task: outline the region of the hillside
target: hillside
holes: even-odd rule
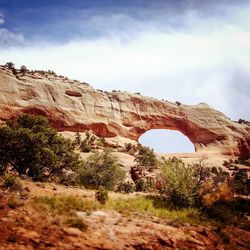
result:
[[[140,196],[134,194],[126,195],[110,193],[112,201],[105,207],[101,207],[95,201],[93,191],[67,187],[61,185],[41,183],[36,184],[28,181],[21,181],[21,189],[19,188],[17,192],[8,193],[1,191],[0,196],[1,207],[0,212],[0,250],[11,249],[19,250],[38,249],[132,249],[153,249],[157,250],[164,249],[247,249],[249,243],[250,233],[239,228],[228,226],[221,229],[219,225],[206,223],[203,225],[198,225],[199,219],[192,218],[192,210],[189,215],[182,212],[163,215],[160,218],[152,215],[150,211],[142,213],[140,209],[132,208],[133,200],[137,203]],[[63,207],[68,199],[67,196],[72,198],[68,201],[74,205],[68,205],[73,209],[69,214],[68,208]],[[57,198],[56,197],[61,197],[61,204],[59,198],[55,204],[51,203]],[[131,207],[129,208],[123,203],[129,203]],[[112,205],[116,200],[118,205]],[[79,202],[83,202],[80,207]]]

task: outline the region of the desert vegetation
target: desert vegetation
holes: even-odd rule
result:
[[[126,179],[126,175],[112,149],[108,148],[105,140],[87,132],[82,140],[81,133],[76,133],[74,140],[67,140],[50,127],[49,122],[46,118],[38,116],[22,115],[16,119],[8,121],[0,127],[0,185],[5,191],[22,193],[26,192],[22,185],[22,178],[37,182],[42,189],[45,185],[40,183],[61,183],[79,190],[86,190],[93,191],[92,199],[85,199],[78,195],[65,194],[45,195],[35,198],[31,203],[36,210],[55,216],[63,216],[63,224],[84,231],[88,230],[88,223],[75,215],[82,210],[86,216],[96,210],[107,211],[113,210],[131,219],[135,214],[149,218],[153,217],[178,224],[189,223],[223,228],[229,225],[238,227],[248,230],[249,200],[237,195],[249,195],[249,180],[246,174],[239,166],[249,167],[249,161],[240,159],[225,161],[224,166],[228,171],[215,167],[210,168],[206,166],[204,157],[199,159],[196,164],[187,164],[175,157],[169,158],[159,158],[152,149],[139,145],[125,144],[123,151],[134,156],[134,163],[130,171],[130,180]],[[11,195],[6,203],[10,209],[19,209],[24,203],[19,196]],[[83,159],[79,156],[82,152],[90,154],[87,158]],[[117,198],[113,192],[123,193]]]
[[[49,126],[47,119],[43,117],[35,117],[27,115],[21,115],[18,119],[10,121],[0,128],[0,171],[3,173],[9,165],[20,175],[26,175],[35,180],[47,180],[52,177],[61,174],[62,170],[67,168],[73,169],[77,168],[80,163],[79,155],[74,152],[74,148],[71,141],[65,139]]]
[[[85,133],[85,137],[83,140],[80,133],[78,132],[76,132],[74,142],[75,148],[78,149],[82,152],[87,153],[92,152],[97,149],[104,149],[107,145],[105,138],[101,138],[92,134],[91,135],[88,131]]]
[[[82,166],[78,168],[77,173],[78,171],[78,184],[85,186],[85,187],[98,189],[98,188],[102,187],[108,190],[114,190],[119,184],[123,182],[125,173],[121,170],[116,157],[112,155],[110,149],[104,149],[103,153],[97,152],[90,156],[87,160],[83,162]]]

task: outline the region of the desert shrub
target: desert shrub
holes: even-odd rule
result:
[[[125,143],[124,148],[123,146],[123,151],[131,155],[135,155],[137,153],[138,149],[137,145],[135,145],[131,143]]]
[[[209,218],[223,223],[228,225],[232,224],[237,226],[249,228],[249,223],[245,214],[240,211],[241,210],[237,208],[237,204],[234,200],[228,201],[223,200],[219,200],[215,202],[210,206],[204,207],[201,209],[204,214]],[[249,203],[248,205],[248,210],[249,208]]]
[[[105,188],[101,187],[100,186],[99,190],[96,190],[95,195],[96,200],[101,204],[103,204],[101,205],[105,204],[108,199],[108,192]]]
[[[226,161],[228,160],[224,160],[223,165],[224,166],[230,170],[235,170],[237,167],[237,165],[235,165],[233,160],[231,158],[230,160]]]
[[[245,195],[249,195],[250,191],[250,180],[248,178],[247,172],[242,170],[238,170],[233,173],[233,183],[234,191],[238,194]]]
[[[86,132],[86,136],[85,139],[81,142],[80,146],[80,150],[83,152],[91,152],[92,150],[92,146],[94,146],[96,142],[97,137],[93,135],[89,134],[91,133]]]
[[[248,124],[250,122],[243,119],[239,119],[238,122],[240,124]]]
[[[17,72],[16,68],[12,68],[12,71],[13,75],[17,75],[18,72]]]
[[[229,179],[223,182],[218,183],[213,181],[213,179],[210,179],[202,184],[199,190],[198,199],[199,197],[199,206],[201,211],[206,214],[209,218],[228,224],[232,224],[240,226],[247,224],[247,220],[245,216],[249,210],[249,202],[246,200],[234,197],[233,182]]]
[[[52,70],[48,70],[48,72],[47,70],[48,74],[55,75],[57,74]]]
[[[75,133],[74,144],[78,146],[81,144],[81,134],[78,132]]]
[[[195,178],[197,182],[197,186],[199,186],[206,180],[211,177],[212,171],[212,169],[215,171],[215,169],[212,168],[207,167],[206,161],[207,159],[208,158],[204,155],[203,155],[199,157],[196,163],[191,166],[194,168],[194,178]]]
[[[22,65],[20,68],[20,72],[22,73],[26,73],[28,70],[26,66]]]
[[[245,159],[237,158],[239,159],[234,160],[234,162],[235,164],[239,164],[250,167],[250,161]]]
[[[9,69],[13,69],[15,66],[16,65],[12,62],[8,62],[4,65]]]
[[[4,188],[10,188],[15,186],[17,182],[17,177],[13,175],[8,174],[4,174],[3,179],[4,182],[3,183]]]
[[[160,162],[161,168],[161,173],[160,178],[162,179],[161,192],[163,194],[167,197],[174,206],[181,207],[188,207],[194,205],[197,189],[197,185],[198,181],[195,177],[195,170],[194,166],[190,165],[185,165],[183,161],[175,157],[167,159],[163,159],[161,163]]]
[[[97,145],[101,147],[107,147],[108,144],[106,140],[104,139],[106,138],[100,137],[102,138],[98,138],[96,142]]]
[[[11,62],[7,62],[5,65],[7,68],[11,70],[14,75],[18,74],[17,73],[17,71],[15,67],[15,64]]]
[[[133,148],[133,147],[132,143],[126,143],[124,146],[124,151],[126,152],[130,152]]]
[[[145,147],[140,144],[138,146],[138,153],[135,157],[135,161],[140,165],[145,166],[156,166],[157,162],[157,158],[155,152],[154,154],[154,150],[149,148],[150,147]]]
[[[137,192],[147,192],[149,188],[149,184],[145,178],[141,178],[141,179],[136,180],[135,184],[135,188]]]
[[[135,191],[135,184],[132,182],[126,181],[128,182],[121,183],[119,184],[116,191],[118,192],[125,193],[131,193]]]
[[[86,141],[85,139],[82,143],[81,141],[80,149],[82,152],[87,153],[91,152],[92,150],[91,145],[86,142]]]
[[[111,153],[110,149],[105,148],[103,152],[97,152],[92,155],[85,160],[83,165],[78,170],[78,184],[91,188],[98,188],[101,186],[109,190],[114,190],[117,185],[123,181],[125,177],[125,173],[121,170],[116,157]]]
[[[224,172],[220,169],[213,169],[213,175],[211,169],[207,168],[204,163],[204,158],[199,160],[197,164],[189,165],[185,165],[183,161],[174,157],[167,160],[165,158],[161,163],[161,173],[160,177],[161,181],[160,190],[169,200],[174,206],[179,207],[184,207],[197,206],[201,208],[205,208],[210,207],[217,202],[226,201],[230,201],[233,197],[233,191],[231,181],[227,173]]]
[[[199,196],[202,207],[210,207],[215,203],[219,201],[229,201],[233,200],[234,195],[232,185],[229,181],[226,181],[217,185],[215,184],[213,180],[209,180],[205,182],[204,182],[199,189]]]
[[[7,122],[6,126],[0,127],[0,164],[1,168],[11,165],[20,175],[26,174],[36,180],[43,180],[54,175],[60,174],[63,168],[77,168],[81,162],[79,156],[74,151],[71,141],[65,139],[49,126],[47,119],[43,117],[37,116],[22,115],[16,120]]]

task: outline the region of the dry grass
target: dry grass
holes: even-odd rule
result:
[[[42,211],[44,211],[53,215],[59,214],[62,215],[69,215],[74,213],[74,211],[88,211],[86,212],[97,210],[113,210],[118,212],[126,216],[134,215],[135,213],[139,214],[143,216],[153,216],[162,219],[173,221],[180,223],[201,223],[202,218],[200,212],[196,209],[192,208],[188,208],[184,209],[174,210],[162,207],[157,207],[152,199],[142,196],[124,199],[109,199],[106,203],[102,205],[98,202],[94,200],[86,199],[76,196],[61,196],[54,196],[40,197],[35,199],[34,205]]]

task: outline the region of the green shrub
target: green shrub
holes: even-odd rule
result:
[[[15,64],[11,62],[8,62],[4,65],[9,69],[13,69],[15,66]]]
[[[103,153],[97,152],[92,155],[85,160],[83,166],[78,169],[78,180],[79,184],[87,187],[97,189],[101,186],[108,190],[114,190],[119,183],[123,182],[125,175],[124,171],[121,170],[116,158],[109,149],[104,149]]]
[[[148,148],[150,147],[145,147],[140,144],[138,146],[138,153],[135,157],[135,161],[140,165],[145,166],[156,166],[157,162],[157,158],[155,153],[154,153],[153,149]]]
[[[78,132],[76,132],[74,142],[75,145],[80,145],[81,143],[81,134]]]
[[[20,72],[22,73],[26,73],[28,70],[26,66],[22,65],[20,68]]]
[[[108,191],[102,187],[100,187],[100,189],[95,192],[95,197],[98,202],[103,205],[104,204],[105,204],[108,199]]]
[[[70,140],[65,139],[49,126],[48,121],[45,117],[37,116],[22,115],[16,120],[7,122],[5,126],[0,127],[0,168],[3,169],[10,164],[20,175],[24,174],[29,176],[36,180],[43,180],[54,175],[61,174],[62,169],[67,168],[77,168],[81,162],[79,156],[74,152],[74,148]]]
[[[174,206],[181,207],[189,207],[194,205],[197,188],[197,178],[195,178],[195,170],[194,166],[189,165],[185,165],[183,161],[180,160],[175,157],[167,159],[165,159],[160,163],[161,167],[161,177],[162,181],[161,192],[166,196],[167,196]]]
[[[218,200],[211,205],[209,206],[203,207],[201,210],[209,219],[213,219],[217,221],[221,222],[227,225],[234,225],[240,227],[244,227],[249,229],[249,222],[246,215],[248,213],[249,209],[249,201],[247,205],[247,209],[243,214],[241,211],[241,207],[240,209],[237,207],[242,205],[238,201],[234,199],[232,200],[226,200],[228,201],[221,199],[223,200]]]
[[[118,186],[116,191],[118,192],[125,193],[131,193],[135,191],[135,184],[131,182],[127,181],[127,182],[122,183]]]
[[[17,72],[16,68],[12,68],[12,71],[13,75],[17,75],[18,72]]]
[[[125,152],[129,154],[134,156],[137,152],[138,150],[138,146],[131,143],[125,143],[123,150]]]
[[[80,150],[85,153],[88,153],[92,151],[91,145],[85,140],[81,142],[80,146]]]
[[[98,138],[96,144],[101,147],[107,147],[108,144],[106,140],[104,139],[106,138],[100,137],[102,138]]]
[[[57,74],[52,70],[48,70],[48,72],[47,70],[48,74],[55,75]]]
[[[11,175],[9,174],[5,174],[3,177],[4,182],[3,184],[4,188],[9,188],[13,187],[17,184],[17,180],[16,176]]]
[[[133,147],[132,143],[126,143],[124,146],[124,151],[126,152],[130,152],[133,148]]]
[[[80,149],[82,152],[86,152],[87,153],[92,151],[92,147],[98,142],[96,142],[97,138],[95,135],[92,135],[88,132],[86,132],[86,136],[84,140],[82,141],[80,145]]]
[[[139,179],[135,182],[135,188],[137,192],[147,192],[149,187],[147,180],[143,178]]]
[[[249,195],[250,191],[250,180],[248,178],[247,172],[242,170],[238,170],[233,173],[233,182],[234,190],[237,194],[244,195]]]

